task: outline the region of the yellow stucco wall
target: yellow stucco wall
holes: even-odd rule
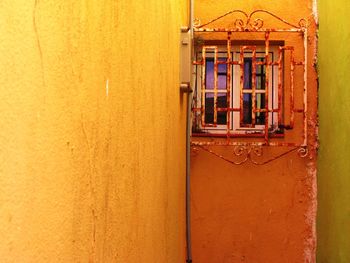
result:
[[[186,101],[179,92],[179,27],[186,23],[187,1],[153,0],[146,1],[122,0],[63,1],[21,0],[2,0],[0,4],[0,174],[0,262],[96,262],[147,263],[182,262],[184,258],[185,131]]]

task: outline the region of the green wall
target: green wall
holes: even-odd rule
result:
[[[318,163],[318,196],[319,200],[318,209],[318,251],[317,255],[318,263],[350,263],[350,140],[350,21],[350,0],[319,0],[319,64],[320,87],[319,92],[320,135],[320,147]]]

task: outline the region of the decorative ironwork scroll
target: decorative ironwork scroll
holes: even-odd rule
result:
[[[286,25],[291,26],[290,30],[303,30],[308,27],[308,23],[306,19],[300,19],[298,24],[291,23],[267,10],[260,9],[254,11],[250,13],[240,10],[232,10],[216,18],[211,20],[207,23],[201,24],[199,19],[196,19],[194,24],[196,30],[201,31],[201,28],[204,32],[206,27],[221,19],[230,15],[237,14],[243,15],[244,19],[239,18],[233,19],[234,29],[238,31],[259,31],[263,29],[265,32],[264,25],[264,21],[262,18],[256,17],[259,14],[266,14],[272,17]],[[269,31],[278,31],[282,30],[285,31],[288,29],[278,29],[270,28]]]
[[[263,160],[263,150],[262,146],[257,146],[251,145],[253,146],[234,146],[232,155],[231,159],[222,155],[211,149],[203,146],[199,146],[199,148],[225,161],[235,165],[240,165],[245,163],[250,162],[256,165],[264,165],[272,162],[276,160],[293,152],[297,152],[299,156],[303,158],[307,156],[308,152],[307,148],[303,147],[295,147],[266,160]]]

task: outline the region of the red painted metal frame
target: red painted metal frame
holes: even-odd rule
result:
[[[232,59],[231,56],[231,32],[228,32],[227,37],[227,60],[226,62],[227,66],[227,71],[226,69],[227,74],[226,78],[227,98],[227,108],[229,108],[231,100],[231,90],[232,86],[231,79],[231,73],[232,67],[231,63],[230,63]],[[227,139],[227,141],[229,141],[230,135],[230,110],[226,110],[227,131],[226,135]]]
[[[268,32],[265,32],[265,133],[264,131],[265,139],[265,144],[268,145],[269,141],[269,131],[268,133],[269,125],[269,65],[269,49],[270,41],[269,43],[270,32],[266,31]]]

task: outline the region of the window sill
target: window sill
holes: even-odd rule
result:
[[[223,138],[227,138],[228,135],[231,138],[264,138],[265,136],[263,133],[259,134],[222,134],[204,133],[192,133],[192,136],[195,137],[206,137]],[[269,138],[283,138],[286,136],[282,133],[280,134],[269,134]]]

